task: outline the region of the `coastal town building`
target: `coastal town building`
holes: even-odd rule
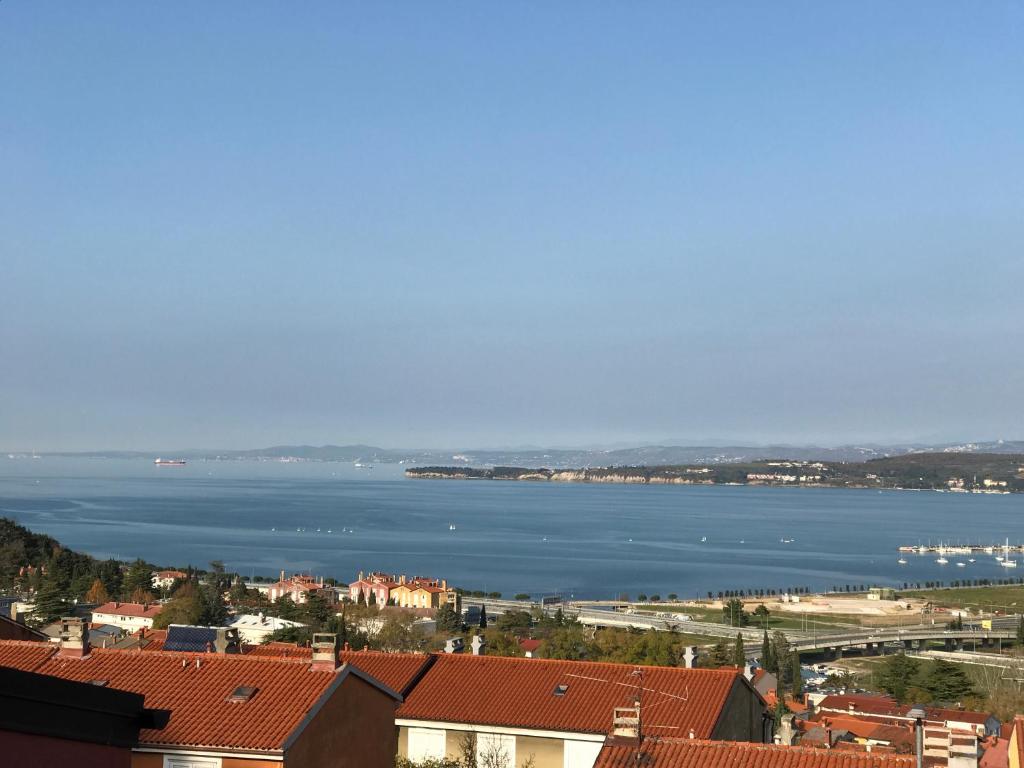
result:
[[[446,580],[429,578],[417,576],[409,578],[403,574],[395,575],[377,572],[366,574],[360,572],[356,581],[349,584],[349,599],[354,602],[360,601],[382,605],[390,604],[405,608],[437,609],[446,603],[457,607],[458,597],[454,589],[449,588]]]
[[[162,610],[162,606],[155,603],[125,603],[113,601],[99,606],[91,611],[92,623],[112,625],[128,632],[134,632],[141,628],[150,629],[153,625],[154,620]]]
[[[272,633],[282,629],[305,627],[302,623],[277,617],[260,614],[240,614],[233,617],[227,622],[227,626],[236,630],[242,642],[254,645],[263,643]]]
[[[152,572],[152,584],[154,588],[161,590],[169,590],[177,580],[183,580],[188,578],[187,574],[179,570],[164,570]]]
[[[324,583],[324,579],[317,580],[313,576],[304,574],[296,574],[286,579],[285,571],[281,571],[280,578],[276,583],[270,585],[267,591],[268,598],[272,601],[287,596],[296,604],[305,604],[311,595],[315,594],[320,596],[329,604],[334,604],[336,592]]]
[[[60,644],[0,640],[0,665],[111,689],[131,692],[144,697],[146,707],[167,711],[168,721],[164,728],[142,727],[131,752],[131,768],[388,768],[393,765],[397,738],[394,722],[395,707],[401,696],[355,665],[340,661],[334,635],[315,635],[310,657],[297,658],[218,653],[146,652],[90,648],[81,620],[67,619]],[[50,764],[28,761],[19,765]]]
[[[416,577],[407,580],[403,575],[399,583],[390,590],[390,597],[393,604],[404,608],[413,608],[436,609],[443,605],[451,605],[457,609],[458,605],[458,596],[454,589],[449,588],[446,580],[441,580]]]
[[[900,705],[889,696],[861,694],[829,695],[819,699],[810,695],[816,715],[825,718],[838,716],[853,717],[872,722],[892,722],[898,724],[913,724],[916,719],[911,713],[915,706],[907,704]],[[1000,722],[993,714],[968,710],[937,707],[918,707],[924,711],[923,724],[928,727],[938,727],[958,731],[969,731],[981,739],[1000,732]]]
[[[479,758],[501,752],[513,766],[532,759],[535,768],[592,768],[621,711],[634,715],[638,697],[649,733],[683,733],[692,738],[764,742],[770,738],[771,720],[763,701],[737,669],[709,670],[451,654],[440,654],[408,693],[395,718],[399,729],[398,754],[416,761],[458,755],[470,738]]]

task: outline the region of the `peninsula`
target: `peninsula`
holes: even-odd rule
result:
[[[758,485],[929,490],[948,492],[1003,494],[1024,491],[1024,454],[943,453],[912,454],[874,459],[861,462],[837,462],[794,460],[763,460],[731,463],[651,466],[621,466],[569,469],[502,467],[421,466],[406,469],[405,476],[417,479],[471,479],[558,482],[701,485]]]

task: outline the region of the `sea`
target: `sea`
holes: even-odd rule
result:
[[[160,566],[206,566],[215,559],[246,577],[302,572],[350,581],[362,570],[438,577],[469,590],[589,599],[613,599],[621,594],[700,597],[726,590],[809,588],[815,591],[866,585],[893,586],[926,582],[1024,577],[1024,555],[1018,569],[1002,568],[991,555],[948,556],[949,564],[937,564],[937,555],[907,555],[901,566],[897,546],[924,543],[1018,543],[1024,540],[1024,495],[981,495],[910,491],[722,486],[659,486],[406,479],[399,465],[361,467],[340,463],[261,461],[190,461],[185,467],[155,466],[152,460],[42,457],[0,458],[0,514],[97,558],[144,559]]]

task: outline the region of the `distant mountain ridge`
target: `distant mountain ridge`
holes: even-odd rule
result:
[[[509,466],[528,468],[581,468],[623,466],[660,466],[686,464],[726,464],[778,459],[842,462],[857,462],[870,459],[919,453],[972,453],[1009,454],[1024,453],[1024,440],[1004,441],[1000,440],[941,444],[871,444],[825,447],[810,445],[726,446],[648,446],[604,450],[592,449],[525,449],[489,450],[391,449],[362,444],[346,445],[282,445],[250,450],[119,451],[59,452],[41,455],[107,458],[152,458],[158,456],[192,459],[253,460],[295,459],[309,461],[352,462],[415,465],[447,465],[484,467]]]

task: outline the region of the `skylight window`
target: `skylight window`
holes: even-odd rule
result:
[[[250,701],[257,691],[257,687],[247,686],[240,686],[235,688],[231,695],[228,697],[228,701],[239,703]]]
[[[568,684],[557,684],[553,692],[553,695],[558,696],[564,696],[568,689]]]

